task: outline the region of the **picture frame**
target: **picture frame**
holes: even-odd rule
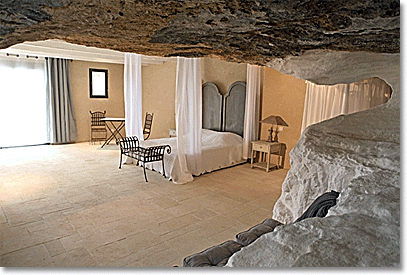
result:
[[[90,68],[89,71],[90,98],[108,98],[108,70],[106,69],[100,69]]]

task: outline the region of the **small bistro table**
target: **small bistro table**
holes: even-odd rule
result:
[[[102,118],[101,121],[104,121],[107,127],[110,132],[110,136],[109,136],[101,147],[102,148],[106,145],[110,143],[113,139],[116,139],[116,142],[117,144],[120,139],[123,139],[123,137],[120,132],[123,128],[125,123],[125,118]]]

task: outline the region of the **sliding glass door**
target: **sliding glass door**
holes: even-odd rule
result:
[[[45,60],[39,60],[30,58],[9,56],[10,57],[0,57],[0,148],[29,145],[43,144],[48,142],[47,137],[46,80]]]

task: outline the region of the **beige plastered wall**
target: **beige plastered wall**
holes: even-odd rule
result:
[[[109,117],[124,117],[124,83],[123,72],[124,66],[121,64],[103,63],[80,61],[75,61],[75,60],[70,63],[70,72],[71,84],[73,103],[77,126],[78,138],[76,142],[90,141],[90,115],[89,111],[102,111],[106,110],[106,115]],[[104,69],[108,69],[108,98],[90,98],[89,87],[89,68]]]
[[[124,117],[124,84],[123,74],[124,66],[120,64],[101,63],[81,61],[72,61],[70,64],[71,84],[78,132],[78,138],[77,142],[89,141],[90,137],[90,117],[89,110],[106,110],[109,117]],[[169,129],[175,128],[175,100],[176,78],[176,61],[169,61],[162,64],[142,66],[143,104],[143,124],[146,112],[154,113],[152,129],[150,138],[164,138],[169,136]],[[228,62],[217,59],[204,58],[202,61],[202,82],[214,82],[218,87],[222,94],[226,94],[229,86],[236,81],[246,81],[246,64],[241,64]],[[90,98],[89,93],[89,68],[106,69],[108,70],[109,97],[106,99]]]
[[[175,100],[176,78],[176,61],[169,61],[162,64],[142,66],[142,88],[143,126],[146,113],[154,113],[150,139],[163,138],[169,137],[169,129],[175,129]]]
[[[263,67],[262,109],[261,114],[261,120],[271,115],[276,115],[281,116],[290,127],[284,127],[284,130],[278,134],[278,138],[279,142],[285,143],[287,148],[284,166],[286,169],[290,168],[290,164],[289,153],[298,141],[301,135],[301,128],[305,97],[306,85],[305,80],[299,79],[289,75],[283,74],[271,68]],[[261,125],[260,139],[266,140],[269,134],[268,130],[271,125]],[[276,157],[273,157],[272,161],[277,161]]]
[[[228,62],[214,58],[202,58],[202,82],[212,82],[216,84],[218,88],[222,95],[226,94],[230,85],[237,81],[241,81],[246,82],[246,72],[247,64],[241,63],[236,63]]]
[[[175,129],[175,101],[176,79],[176,61],[169,61],[162,64],[142,66],[143,104],[143,120],[147,112],[154,113],[151,135],[150,138],[162,138],[169,137],[169,129]],[[226,94],[229,86],[236,81],[246,81],[246,64],[232,63],[216,59],[203,58],[201,63],[202,83],[209,82],[214,82],[218,87],[222,94]]]

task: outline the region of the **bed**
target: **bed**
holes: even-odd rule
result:
[[[243,160],[243,132],[246,92],[246,84],[243,82],[235,82],[229,87],[228,92],[225,96],[221,95],[216,85],[210,81],[202,85],[202,164],[200,173],[194,176],[243,163],[247,160]],[[176,176],[180,171],[179,162],[175,161],[177,157],[177,137],[168,138],[154,139],[140,142],[140,146],[147,147],[167,144],[171,146],[171,153],[164,156],[165,175],[169,175],[169,179],[177,178]],[[160,162],[146,163],[146,168],[163,174],[163,169]],[[186,157],[188,163],[188,154]]]

